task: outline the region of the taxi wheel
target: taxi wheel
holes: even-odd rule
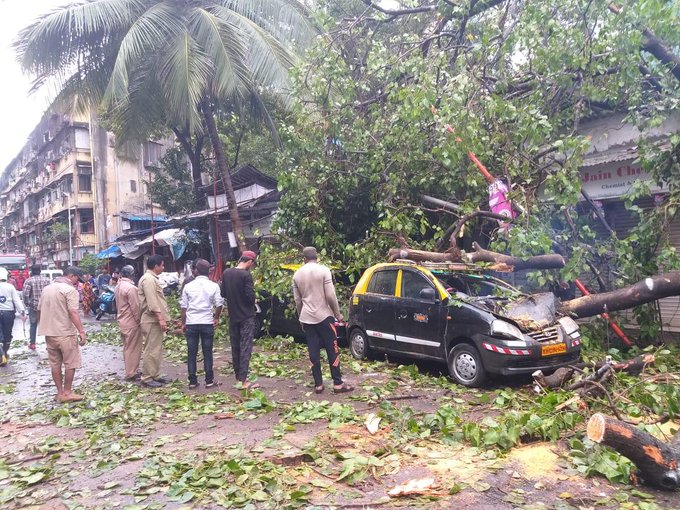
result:
[[[471,387],[476,387],[480,386],[486,381],[487,377],[480,354],[474,346],[465,343],[461,343],[453,347],[449,354],[448,367],[450,376],[458,383],[464,386]]]
[[[354,358],[359,359],[364,359],[368,356],[369,348],[368,344],[367,337],[361,329],[356,328],[351,331],[350,337],[350,343],[349,341],[350,352]]]

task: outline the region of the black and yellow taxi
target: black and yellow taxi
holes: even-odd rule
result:
[[[348,321],[349,346],[351,354],[358,359],[366,357],[371,350],[407,357],[442,361],[447,364],[450,376],[458,383],[471,387],[483,385],[489,373],[504,375],[530,373],[540,369],[547,372],[579,361],[581,340],[578,326],[572,318],[558,316],[555,298],[551,293],[526,295],[500,280],[455,264],[418,264],[399,261],[374,265],[364,272],[351,296]]]

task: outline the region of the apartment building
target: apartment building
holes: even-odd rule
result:
[[[147,167],[158,163],[168,144],[150,142],[134,147],[122,156],[116,152],[114,136],[99,125],[94,115],[78,117],[53,113],[46,114],[30,135],[25,146],[0,175],[0,228],[2,236],[2,250],[26,253],[32,260],[45,266],[61,267],[68,264],[70,259],[77,263],[87,253],[97,253],[115,241],[118,237],[150,228],[152,209],[144,182],[148,177]],[[156,221],[162,218],[162,211],[156,210]]]

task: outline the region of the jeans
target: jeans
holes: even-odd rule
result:
[[[202,349],[206,385],[214,381],[213,364],[213,348],[214,328],[212,324],[203,324],[199,325],[186,325],[185,333],[188,349],[188,359],[187,363],[188,367],[189,384],[197,384],[197,356],[198,355],[199,341]]]
[[[37,312],[32,309],[28,309],[30,325],[29,336],[29,344],[35,345],[36,341],[37,327],[38,323],[37,322]]]
[[[237,323],[230,322],[230,341],[232,353],[232,360],[236,378],[238,381],[245,382],[248,376],[250,359],[252,354],[256,322],[254,316]]]
[[[337,342],[337,336],[334,324],[335,321],[333,317],[329,317],[319,324],[304,324],[303,328],[305,333],[315,386],[319,387],[323,385],[323,380],[321,366],[321,349],[324,348],[327,354],[331,374],[333,381],[336,386],[340,386],[343,382],[340,369],[340,365],[339,350]]]
[[[7,353],[9,350],[12,339],[12,332],[15,319],[15,311],[0,311],[0,334],[4,352]]]

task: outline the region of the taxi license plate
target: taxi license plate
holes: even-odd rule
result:
[[[557,344],[542,346],[541,351],[541,356],[546,357],[544,356],[549,356],[553,355],[566,353],[567,349],[566,343]]]

